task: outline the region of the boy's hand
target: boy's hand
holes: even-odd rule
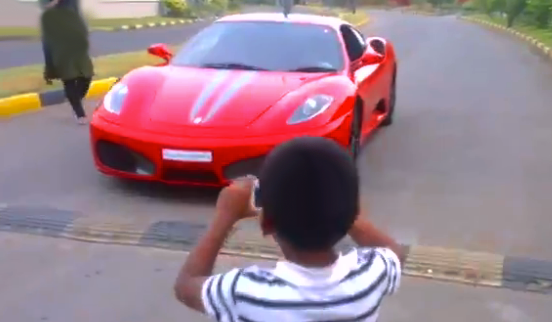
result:
[[[238,221],[242,219],[255,216],[256,212],[253,208],[251,202],[253,188],[255,179],[250,177],[238,178],[230,185],[221,190],[216,203],[216,220],[221,221],[225,224],[231,226],[235,224]]]

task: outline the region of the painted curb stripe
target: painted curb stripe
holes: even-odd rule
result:
[[[110,78],[93,81],[89,90],[86,96],[86,98],[93,98],[101,96],[109,91],[109,90],[117,80],[119,78],[113,77]]]
[[[77,212],[48,208],[11,206],[0,204],[0,231],[64,238],[89,242],[129,245],[187,251],[193,247],[208,228],[206,224],[177,221],[156,221],[148,217],[94,216],[86,216]],[[521,291],[528,291],[552,295],[552,261],[539,260],[447,248],[404,245],[407,256],[403,271],[405,275],[480,286],[501,287]],[[223,253],[232,255],[275,260],[280,258],[280,252],[271,238],[263,238],[254,219],[239,223],[224,245]],[[346,250],[352,246],[351,242],[345,241],[339,244],[337,249]]]
[[[35,111],[41,109],[42,107],[39,94],[35,93],[31,93],[27,94],[19,95],[0,99],[0,117],[7,117],[27,112]]]

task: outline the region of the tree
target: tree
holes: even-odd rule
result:
[[[525,9],[527,4],[527,0],[507,0],[506,10],[507,18],[507,27],[510,28],[512,27],[516,18],[520,16],[520,15]]]

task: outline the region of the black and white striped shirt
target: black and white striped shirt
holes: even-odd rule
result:
[[[207,314],[220,322],[371,322],[377,320],[380,304],[385,297],[395,292],[400,285],[401,267],[397,255],[388,248],[357,248],[339,258],[332,266],[317,269],[305,268],[289,262],[278,262],[274,268],[270,269],[253,266],[242,269],[234,269],[226,273],[212,276],[204,283],[202,297]]]

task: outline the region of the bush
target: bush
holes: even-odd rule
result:
[[[527,3],[526,13],[538,28],[547,28],[550,22],[552,14],[552,0],[529,0]]]
[[[506,8],[507,20],[507,27],[509,28],[513,26],[515,20],[522,14],[525,9],[527,4],[527,0],[507,0]]]
[[[167,12],[167,16],[171,17],[188,18],[192,18],[193,16],[191,8],[190,8],[185,0],[162,0],[162,5],[166,8]]]

